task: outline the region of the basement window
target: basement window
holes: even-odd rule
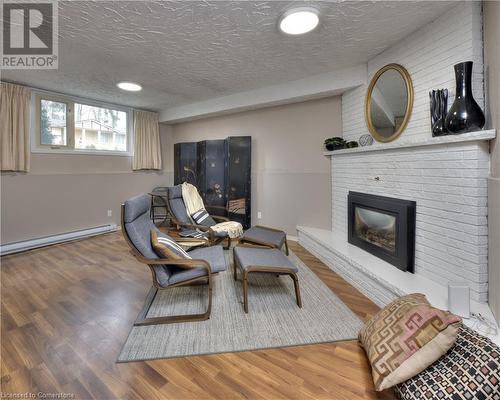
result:
[[[54,101],[46,99],[40,99],[40,142],[42,145],[55,146],[67,146],[67,122],[68,106],[66,103]]]
[[[132,143],[132,113],[130,109],[118,106],[112,106],[98,102],[91,102],[69,97],[39,93],[34,95],[33,101],[34,109],[34,122],[32,119],[32,151],[42,153],[85,154],[102,154],[131,155]]]

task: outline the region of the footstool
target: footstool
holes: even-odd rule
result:
[[[288,246],[286,238],[286,234],[284,231],[273,228],[262,226],[257,225],[245,231],[239,242],[243,244],[252,244],[259,247],[267,248],[271,248],[282,249],[283,245],[285,246],[285,252],[287,256],[289,253]]]
[[[268,273],[275,275],[288,275],[293,279],[297,304],[301,308],[302,304],[297,274],[298,269],[279,249],[262,248],[239,246],[233,248],[234,260],[234,279],[237,280],[237,269],[240,268],[243,273],[243,286],[244,308],[245,313],[248,313],[248,275],[253,272]]]

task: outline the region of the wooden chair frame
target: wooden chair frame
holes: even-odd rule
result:
[[[171,217],[171,221],[176,225],[178,230],[182,228],[197,230],[197,229],[204,232],[208,232],[208,245],[211,246],[216,245],[227,239],[227,245],[223,248],[227,250],[231,248],[231,239],[229,236],[225,237],[217,237],[214,231],[207,226],[194,224],[190,223],[191,224],[184,223],[178,220],[175,215],[172,211],[170,204],[170,200],[167,196],[167,200],[166,202],[168,211]],[[230,221],[228,218],[214,215],[209,215],[217,222],[226,222]]]
[[[252,239],[247,241],[244,237],[239,240],[239,244],[244,244],[248,247],[265,248],[278,248],[274,244],[261,240]],[[255,227],[271,231],[283,233],[283,231],[278,229],[265,226],[261,225],[256,225]],[[288,257],[289,253],[289,249],[287,240],[285,232],[285,238],[284,243],[279,250],[282,250],[284,244],[285,249],[285,253]]]
[[[143,264],[148,265],[152,274],[153,285],[148,293],[144,304],[133,325],[139,326],[174,323],[182,322],[206,320],[210,318],[212,302],[213,282],[213,276],[217,274],[212,273],[210,265],[206,260],[200,259],[147,259],[138,251],[132,242],[125,228],[124,217],[125,204],[121,205],[121,227],[124,238],[130,248],[130,252],[136,260]],[[196,314],[180,315],[160,317],[147,317],[150,308],[159,290],[164,290],[181,286],[190,286],[204,281],[208,281],[208,305],[205,313]],[[207,275],[170,285],[166,287],[162,287],[158,282],[155,269],[155,265],[170,265],[179,267],[185,269],[202,268],[206,269]]]
[[[302,302],[298,278],[296,272],[285,266],[281,267],[270,266],[262,265],[250,266],[246,269],[241,268],[236,256],[235,258],[234,256],[233,271],[234,280],[237,281],[237,270],[239,266],[243,272],[243,291],[244,309],[245,313],[248,313],[248,282],[249,274],[255,272],[266,273],[270,273],[274,274],[278,276],[282,275],[286,275],[290,276],[294,283],[295,294],[296,296],[296,301],[299,308],[302,308]],[[245,245],[239,247],[248,247],[252,248],[257,246]]]

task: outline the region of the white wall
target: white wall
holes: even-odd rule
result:
[[[455,88],[454,64],[465,61],[473,61],[473,93],[478,104],[483,107],[484,101],[482,47],[482,15],[480,2],[465,2],[459,4],[433,22],[413,33],[396,45],[386,50],[368,62],[368,81],[383,66],[390,63],[397,63],[403,65],[409,72],[413,82],[414,90],[414,105],[412,116],[406,129],[398,140],[427,138],[432,136],[430,123],[429,100],[429,91],[435,89],[448,88],[450,95],[448,107],[453,103]],[[363,85],[342,95],[342,105],[343,137],[349,140],[357,140],[362,135],[368,133],[365,121],[364,106],[367,85]]]
[[[330,166],[328,160],[322,156],[324,138],[341,135],[341,100],[338,96],[323,99],[261,109],[177,124],[172,126],[172,143],[217,139],[223,139],[230,136],[252,135],[252,223],[273,226],[284,230],[291,235],[296,235],[296,225],[307,225],[331,230],[330,175]],[[258,211],[262,212],[262,220],[257,218]],[[173,148],[168,152],[173,155]]]
[[[163,161],[163,170],[154,172],[132,171],[132,157],[100,155],[58,154],[50,154],[32,153],[30,173],[1,173],[1,220],[0,243],[4,244],[74,231],[113,223],[120,225],[120,204],[130,197],[151,191],[155,186],[170,186],[173,182],[173,171],[171,167],[172,153],[165,150],[170,147],[171,131],[169,126],[162,126],[160,132]],[[112,216],[108,217],[108,210],[112,210]]]

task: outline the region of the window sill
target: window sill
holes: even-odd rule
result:
[[[74,150],[60,149],[56,149],[32,148],[30,153],[41,154],[49,154],[53,155],[57,154],[72,155],[86,155],[109,156],[114,156],[131,157],[134,155],[130,152],[108,151],[103,150],[103,151]]]

